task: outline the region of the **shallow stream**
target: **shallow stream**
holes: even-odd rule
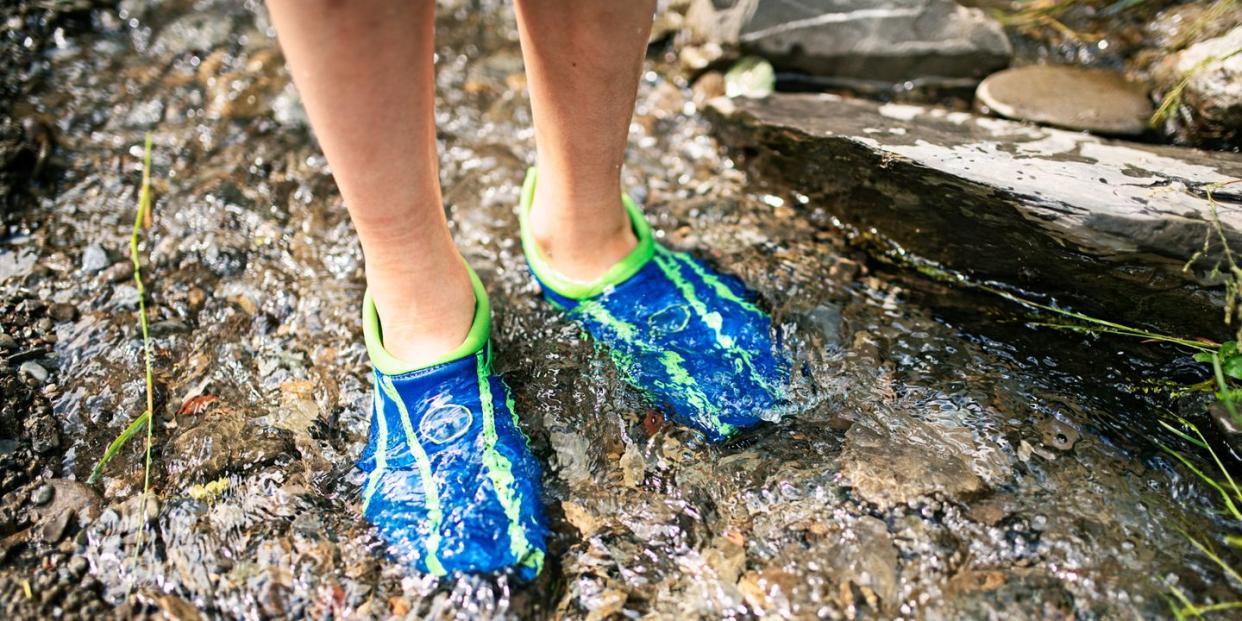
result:
[[[141,521],[142,437],[137,436],[104,473],[101,512],[65,542],[34,540],[0,569],[0,588],[13,617],[65,612],[89,617],[161,612],[174,618],[212,617],[653,618],[1123,618],[1167,616],[1171,583],[1200,600],[1228,597],[1228,583],[1180,534],[1211,529],[1213,501],[1147,437],[1157,432],[1155,405],[1130,390],[1156,365],[1110,342],[1026,329],[1014,310],[876,266],[824,225],[825,211],[800,196],[753,183],[715,143],[670,49],[653,51],[640,95],[624,180],[665,242],[740,276],[761,295],[808,374],[798,390],[799,413],[725,447],[712,447],[664,421],[618,378],[607,357],[542,301],[524,266],[514,210],[533,144],[516,32],[509,7],[490,1],[452,3],[438,15],[438,120],[442,175],[453,233],[493,295],[497,358],[545,471],[546,503],[554,525],[548,566],[538,582],[522,587],[505,578],[464,577],[438,584],[392,563],[357,514],[360,476],[351,466],[367,437],[368,370],[358,314],[363,287],[359,250],[325,162],[315,146],[260,5],[222,1],[131,3],[93,12],[89,32],[54,35],[30,99],[18,111],[54,134],[53,181],[0,246],[0,286],[14,322],[43,313],[26,298],[73,305],[74,317],[41,326],[55,343],[30,357],[52,373],[37,389],[61,424],[59,443],[4,491],[16,513],[49,477],[85,479],[106,446],[145,406],[140,337],[127,253],[140,176],[143,133],[154,131],[154,211],[142,248],[156,358],[155,500],[143,550],[135,555]],[[14,334],[25,352],[40,329],[34,321]]]

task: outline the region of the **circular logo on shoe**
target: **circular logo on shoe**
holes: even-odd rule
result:
[[[679,332],[687,326],[690,318],[690,313],[685,304],[676,304],[665,308],[649,316],[648,324],[656,333],[670,334]]]
[[[419,432],[430,441],[436,444],[446,444],[462,436],[470,427],[473,421],[472,411],[465,407],[454,403],[434,408],[423,417],[419,425]]]

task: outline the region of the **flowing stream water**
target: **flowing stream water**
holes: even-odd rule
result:
[[[314,143],[260,4],[208,1],[122,4],[95,11],[83,32],[55,32],[19,113],[55,135],[54,179],[0,247],[0,280],[12,314],[35,308],[34,299],[76,307],[71,320],[41,326],[55,344],[31,357],[53,374],[39,390],[62,427],[53,457],[4,492],[19,507],[50,478],[85,479],[109,442],[145,407],[141,343],[127,253],[140,176],[143,132],[154,131],[153,216],[142,245],[154,341],[157,421],[149,525],[140,551],[143,435],[135,436],[103,475],[101,510],[67,543],[33,541],[0,572],[0,588],[14,617],[62,612],[86,617],[149,614],[242,618],[492,617],[651,618],[1122,618],[1166,616],[1170,584],[1200,599],[1228,597],[1228,584],[1182,535],[1215,529],[1213,498],[1154,444],[1156,406],[1128,388],[1159,365],[1110,341],[1029,330],[1011,308],[876,267],[829,227],[823,210],[800,195],[756,184],[716,145],[670,49],[652,48],[633,125],[624,182],[648,213],[662,243],[698,254],[757,290],[807,374],[797,387],[798,412],[759,432],[718,448],[668,424],[621,381],[607,356],[541,300],[520,255],[515,210],[521,177],[533,157],[533,138],[512,9],[493,1],[448,3],[439,12],[437,127],[452,232],[493,295],[496,354],[536,453],[545,465],[545,501],[553,523],[548,566],[535,584],[472,575],[436,583],[392,563],[358,514],[360,474],[351,467],[367,438],[369,378],[358,313],[363,290],[361,255],[326,164]]]

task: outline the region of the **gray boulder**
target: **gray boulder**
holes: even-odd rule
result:
[[[995,281],[1055,297],[1060,302],[1095,315],[1179,335],[1225,337],[1222,286],[1210,277],[1210,267],[1221,255],[1206,193],[1213,189],[1223,234],[1236,254],[1242,247],[1242,185],[1223,185],[1242,178],[1242,155],[1108,140],[1085,134],[921,106],[881,104],[826,95],[775,94],[764,100],[716,99],[708,109],[721,140],[746,156],[750,168],[774,187],[785,187],[811,198],[806,216],[829,227],[830,215],[862,231],[874,231],[896,256],[920,257],[982,281]],[[1213,243],[1191,270],[1182,270],[1188,259],[1203,249],[1205,237]]]
[[[949,0],[694,0],[686,22],[697,37],[768,58],[779,68],[851,83],[889,84],[909,81],[929,85],[970,85],[991,72],[1007,65],[1013,50],[1000,25],[980,10],[962,7]]]

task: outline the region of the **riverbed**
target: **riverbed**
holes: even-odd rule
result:
[[[5,431],[0,584],[7,618],[164,615],[168,618],[757,618],[1150,618],[1166,616],[1173,585],[1199,600],[1229,598],[1230,586],[1183,535],[1216,529],[1213,498],[1154,443],[1158,405],[1133,389],[1163,363],[1106,339],[1030,330],[1019,311],[878,266],[831,226],[824,205],[749,178],[714,139],[672,48],[653,46],[642,82],[624,178],[662,242],[739,276],[758,293],[803,372],[794,389],[796,412],[724,446],[713,446],[665,421],[622,381],[606,355],[541,300],[521,257],[515,211],[522,176],[534,154],[518,39],[509,7],[491,0],[443,5],[437,19],[438,125],[445,198],[453,234],[493,296],[496,365],[512,388],[521,420],[544,467],[545,503],[552,520],[549,563],[536,583],[470,575],[438,582],[393,563],[358,514],[360,475],[351,467],[367,438],[369,381],[358,310],[364,286],[360,253],[326,163],[316,147],[260,3],[209,1],[104,6],[48,37],[36,75],[13,114],[54,141],[0,245],[3,330],[14,340],[3,371]],[[145,407],[141,336],[128,253],[147,131],[153,132],[153,211],[140,245],[155,357],[154,468],[144,530],[142,433],[127,445],[92,489],[62,481],[85,481],[109,442]]]

